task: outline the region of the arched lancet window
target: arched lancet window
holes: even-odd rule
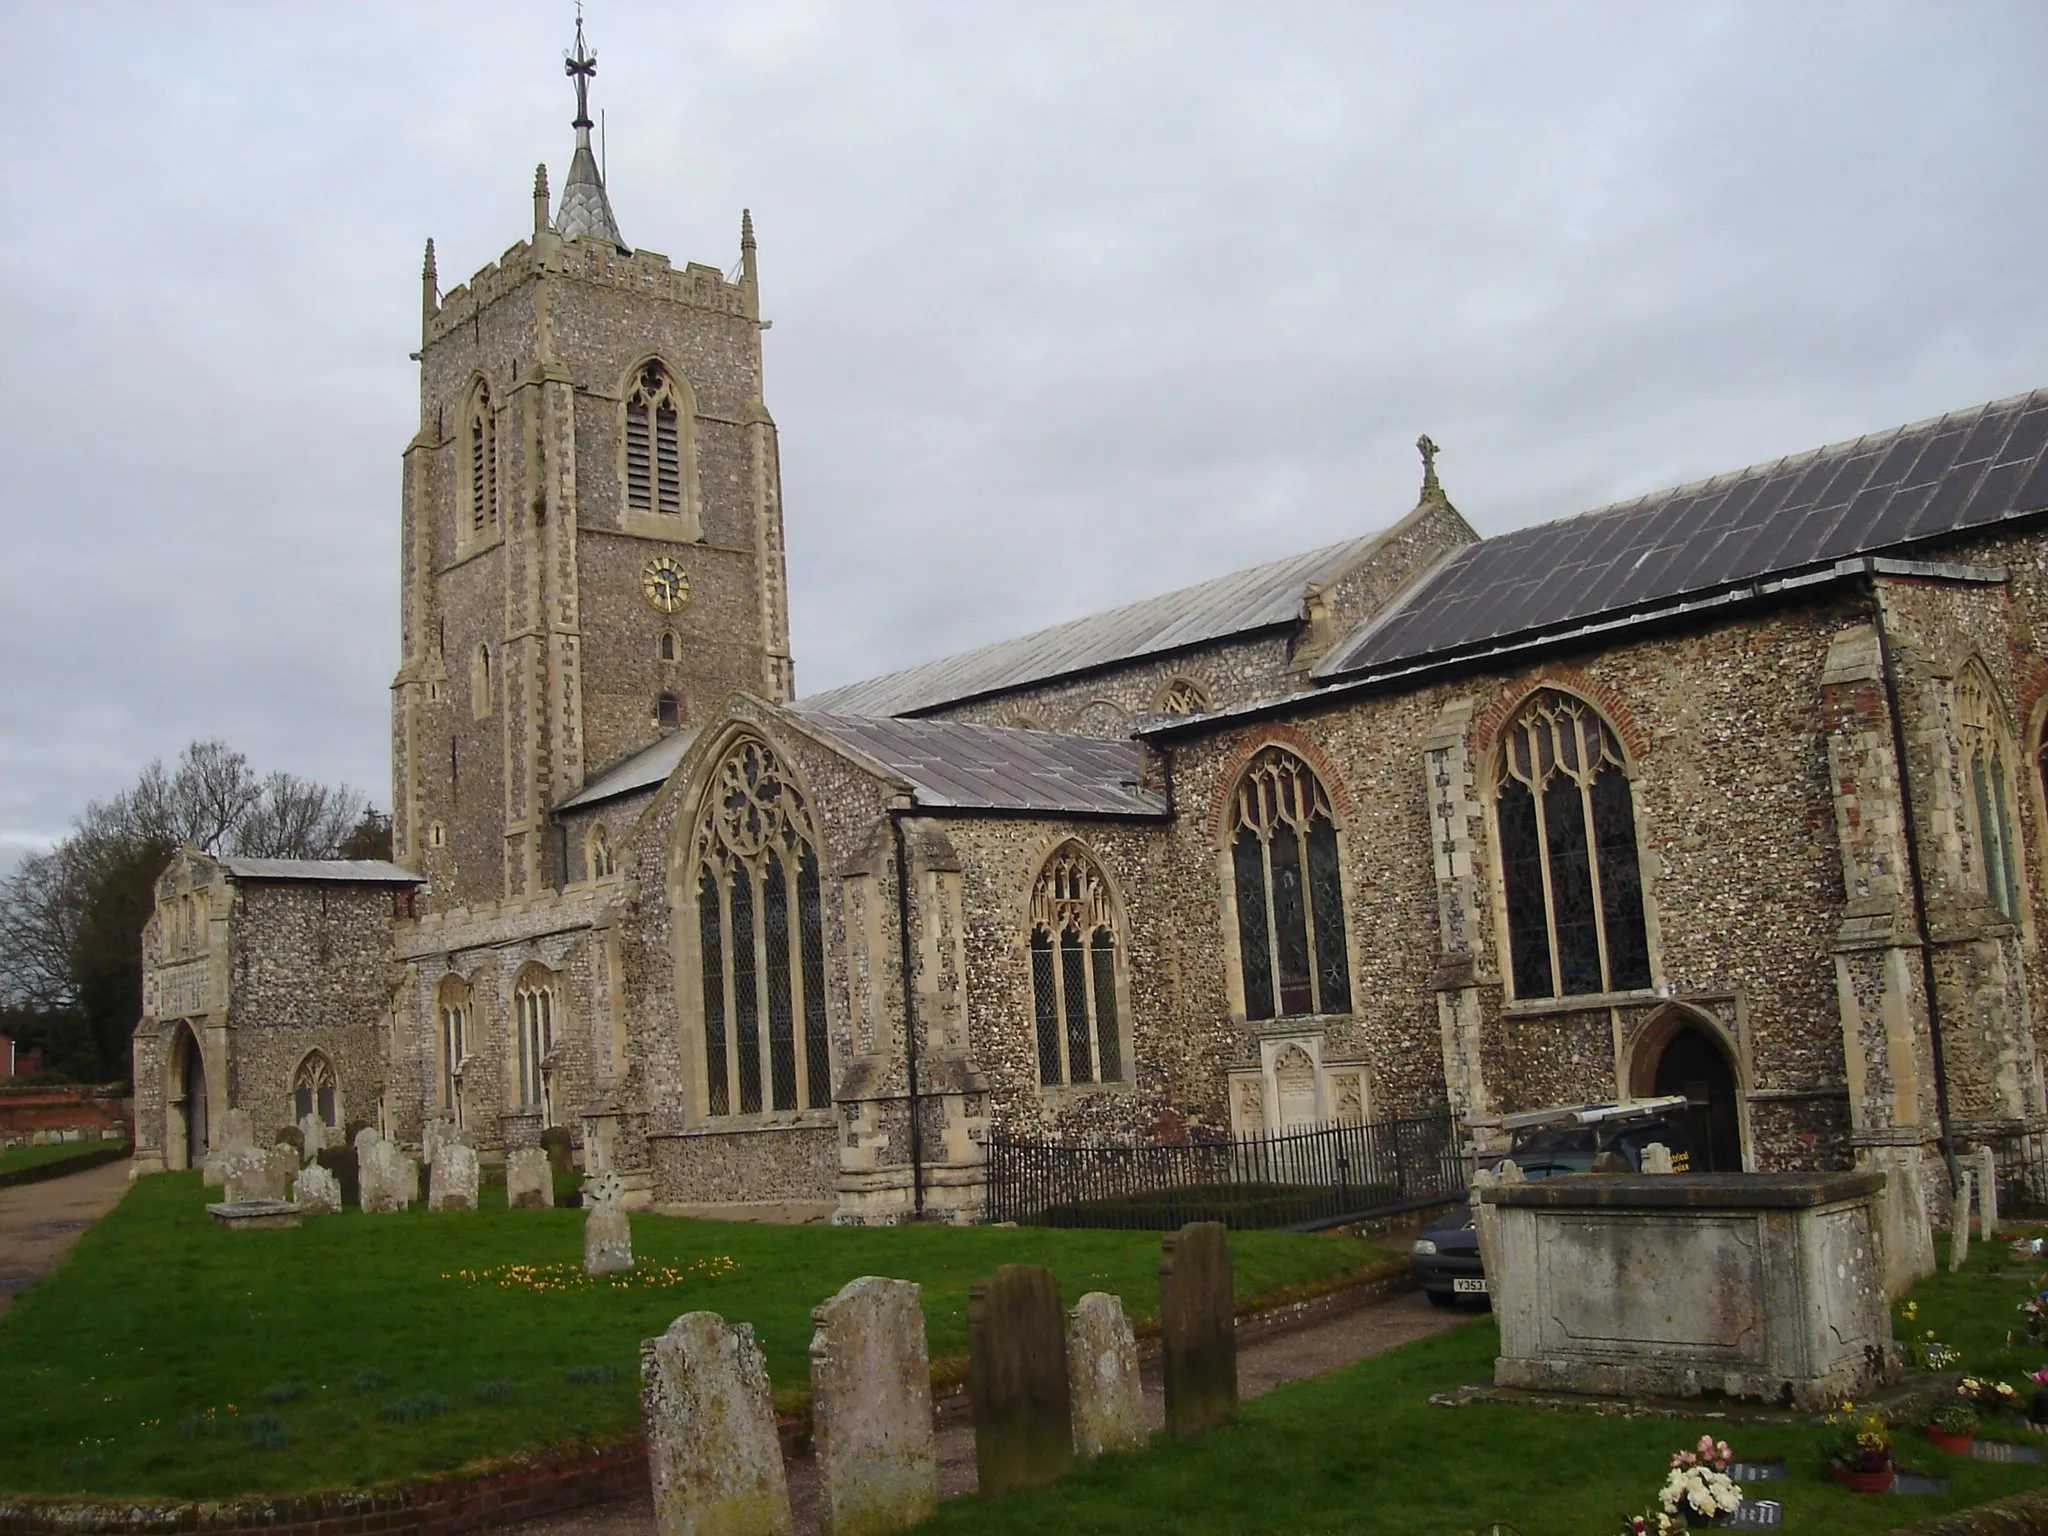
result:
[[[1206,713],[1213,707],[1210,697],[1201,684],[1190,678],[1180,677],[1171,681],[1161,693],[1157,707],[1159,713],[1182,716]]]
[[[480,538],[498,525],[497,479],[495,415],[488,385],[480,381],[471,399],[466,421],[468,527],[471,539]]]
[[[642,367],[625,402],[625,474],[627,506],[630,510],[680,515],[684,508],[682,432],[679,391],[661,363],[650,361]]]
[[[460,1124],[465,1123],[462,1086],[467,1054],[471,996],[469,987],[460,977],[451,975],[441,983],[437,1000],[437,1104],[443,1115]]]
[[[1956,721],[1962,773],[1966,821],[1978,852],[1982,886],[2003,918],[2016,921],[2020,913],[2019,878],[2020,862],[2017,822],[2012,810],[2007,763],[2013,759],[1996,694],[1982,667],[1973,661],[1958,675],[1954,689]]]
[[[295,1118],[302,1120],[309,1115],[316,1115],[324,1125],[331,1127],[339,1124],[338,1082],[333,1063],[323,1051],[313,1051],[301,1062],[295,1074],[293,1088]]]
[[[805,801],[767,746],[747,741],[721,764],[709,794],[710,810],[697,835],[697,920],[703,1008],[706,1110],[711,1116],[829,1108],[831,1093],[819,859]]]
[[[658,640],[657,649],[658,659],[664,662],[673,662],[679,659],[679,639],[674,631],[665,629],[661,633]]]
[[[1496,806],[1514,993],[1522,999],[1583,995],[1648,987],[1651,976],[1630,779],[1616,734],[1590,705],[1573,696],[1544,689],[1527,700],[1505,733],[1496,773]]]
[[[615,872],[615,860],[605,825],[600,822],[593,826],[589,835],[587,850],[587,859],[590,878],[595,879],[607,877]]]
[[[1030,948],[1036,1043],[1042,1085],[1123,1081],[1125,1070],[1118,1001],[1119,946],[1108,882],[1092,857],[1078,844],[1068,843],[1047,860],[1032,893]]]
[[[545,1125],[554,1124],[551,1092],[559,999],[553,975],[537,968],[525,974],[515,988],[513,1016],[519,1106],[529,1111],[540,1110]]]
[[[1268,747],[1253,759],[1234,795],[1227,829],[1234,882],[1246,1017],[1255,1020],[1289,1015],[1349,1013],[1352,1004],[1336,831],[1328,794],[1308,765],[1280,748]]]
[[[490,715],[493,707],[493,684],[491,655],[488,645],[480,643],[473,654],[471,670],[471,699],[474,718],[481,719]]]

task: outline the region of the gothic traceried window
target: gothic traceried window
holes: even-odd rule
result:
[[[603,823],[598,823],[593,826],[589,835],[587,853],[590,878],[597,879],[611,876],[615,871],[616,865],[607,830]]]
[[[1647,988],[1651,977],[1631,785],[1617,737],[1593,707],[1570,695],[1545,689],[1529,698],[1505,733],[1496,776],[1496,807],[1514,994],[1524,1000]]]
[[[1954,689],[1956,722],[1964,785],[1965,819],[1978,852],[1978,866],[1983,889],[2003,917],[2017,922],[2020,914],[2020,858],[2007,764],[2014,759],[1994,690],[1981,668],[1974,661],[1958,675]]]
[[[338,1124],[338,1082],[332,1062],[324,1052],[314,1051],[303,1060],[295,1073],[293,1090],[295,1119],[302,1119],[309,1115],[317,1115],[323,1124],[331,1127]]]
[[[526,975],[515,989],[513,1014],[518,1100],[521,1109],[541,1111],[544,1124],[553,1125],[552,1085],[558,1006],[558,996],[552,975],[537,970]]]
[[[684,473],[681,404],[675,383],[660,363],[651,361],[643,366],[625,403],[625,457],[626,505],[633,511],[680,515],[684,508]]]
[[[457,976],[450,976],[441,984],[438,1001],[438,1028],[437,1049],[438,1081],[437,1102],[442,1114],[460,1124],[464,1123],[462,1083],[464,1068],[468,1052],[469,988]]]
[[[1183,716],[1206,713],[1214,707],[1206,690],[1194,680],[1182,677],[1173,680],[1161,693],[1158,705],[1158,713]]]
[[[712,1116],[827,1109],[832,1103],[824,961],[821,872],[807,806],[770,749],[757,741],[738,746],[721,766],[712,788],[710,811],[697,834],[697,928],[703,1020],[706,1113]]]
[[[1030,959],[1039,1074],[1042,1085],[1122,1081],[1126,1076],[1118,1000],[1119,947],[1109,887],[1097,863],[1079,844],[1067,843],[1048,859],[1034,888],[1031,903]]]
[[[1233,797],[1228,828],[1246,1017],[1253,1020],[1302,1014],[1339,1014],[1351,1011],[1351,991],[1336,830],[1328,793],[1307,764],[1280,748],[1268,747],[1253,759]]]
[[[471,540],[479,539],[495,529],[498,523],[497,453],[495,416],[488,386],[479,382],[468,411],[466,432],[468,531]]]

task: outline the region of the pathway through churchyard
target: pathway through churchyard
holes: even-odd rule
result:
[[[1451,1327],[1472,1317],[1472,1312],[1432,1307],[1419,1292],[1409,1292],[1300,1330],[1246,1345],[1238,1354],[1240,1395],[1254,1398],[1285,1383],[1320,1374]],[[647,1536],[655,1530],[650,1492],[632,1498],[593,1505],[568,1513],[498,1528],[522,1536]],[[941,1497],[974,1492],[976,1484],[973,1430],[963,1415],[948,1414],[936,1434]],[[787,1463],[796,1536],[816,1536],[818,1494],[814,1461],[808,1455]],[[1164,1427],[1163,1389],[1156,1364],[1144,1371],[1145,1406],[1152,1429]]]
[[[54,1265],[85,1230],[117,1204],[129,1186],[129,1161],[121,1160],[63,1176],[0,1189],[0,1313],[4,1313],[14,1299]]]

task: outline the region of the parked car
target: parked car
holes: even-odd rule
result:
[[[1624,1103],[1569,1106],[1474,1122],[1475,1128],[1496,1126],[1510,1135],[1508,1156],[1529,1180],[1600,1171],[1641,1171],[1643,1150],[1654,1142],[1669,1148],[1673,1172],[1690,1171],[1692,1147],[1682,1117],[1689,1104],[1683,1095]],[[1462,1297],[1485,1297],[1489,1291],[1479,1251],[1472,1207],[1468,1202],[1419,1234],[1411,1248],[1411,1274],[1432,1304],[1450,1307]]]

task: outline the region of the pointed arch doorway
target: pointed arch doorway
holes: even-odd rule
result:
[[[179,1026],[173,1061],[174,1109],[183,1125],[173,1128],[172,1144],[182,1143],[184,1168],[197,1168],[204,1162],[209,1153],[209,1123],[205,1059],[194,1028],[189,1023]]]
[[[1653,1018],[1640,1035],[1635,1048],[1630,1085],[1635,1098],[1682,1096],[1689,1101],[1683,1117],[1692,1143],[1691,1168],[1700,1172],[1738,1172],[1744,1169],[1738,1079],[1734,1063],[1717,1029],[1687,1012],[1674,1008]]]

